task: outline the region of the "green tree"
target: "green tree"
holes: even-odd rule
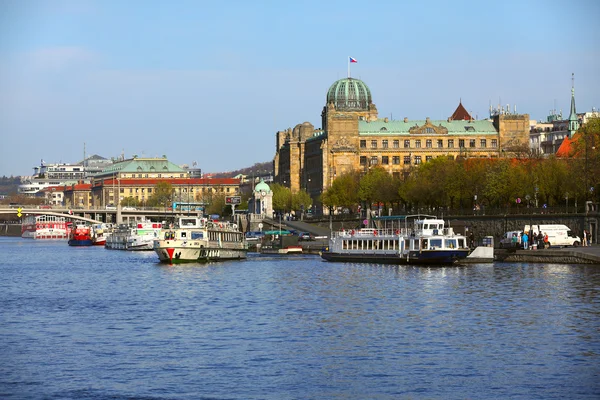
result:
[[[170,182],[162,181],[158,181],[153,190],[153,194],[148,198],[148,205],[152,207],[163,207],[167,208],[172,206],[174,190]]]

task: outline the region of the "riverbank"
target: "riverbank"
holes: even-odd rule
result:
[[[535,263],[572,264],[596,264],[600,265],[600,246],[594,244],[593,246],[561,248],[555,248],[536,250],[523,250],[495,249],[495,261],[510,263],[520,262]]]

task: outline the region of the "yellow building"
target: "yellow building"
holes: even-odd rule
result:
[[[370,90],[362,80],[351,78],[345,78],[334,82],[327,92],[326,103],[322,111],[322,129],[315,129],[313,125],[306,122],[276,133],[276,153],[274,159],[274,181],[296,191],[304,189],[316,200],[321,193],[329,187],[337,176],[353,170],[365,171],[373,165],[381,166],[391,174],[399,176],[409,168],[440,156],[455,159],[459,157],[480,157],[491,158],[511,155],[527,147],[529,140],[529,115],[514,115],[508,114],[496,115],[488,120],[474,120],[460,102],[454,113],[446,120],[419,120],[378,118],[377,108],[372,101]]]

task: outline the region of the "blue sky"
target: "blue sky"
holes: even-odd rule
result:
[[[85,142],[87,155],[96,154],[109,158],[121,155],[165,156],[177,164],[197,162],[205,173],[233,170],[272,160],[275,153],[275,132],[308,120],[318,128],[328,86],[347,75],[348,56],[358,59],[350,72],[369,86],[380,117],[419,119],[447,119],[462,99],[463,105],[480,119],[488,117],[489,103],[516,106],[518,112],[529,113],[532,119],[544,119],[554,107],[567,115],[570,105],[571,73],[575,73],[576,102],[579,113],[600,107],[600,2],[592,0],[546,1],[337,1],[230,1],[226,2],[182,1],[5,0],[0,2],[0,128],[3,150],[0,159],[0,175],[27,175],[42,158],[47,162],[75,162],[82,159]]]

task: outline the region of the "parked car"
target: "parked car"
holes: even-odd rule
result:
[[[131,211],[136,210],[136,208],[131,206],[127,206],[123,207],[123,210],[126,211]]]
[[[305,240],[310,241],[315,239],[314,235],[308,232],[301,232],[297,235],[299,236],[299,240]]]
[[[108,204],[105,206],[106,210],[115,210],[117,209],[116,206],[115,206],[112,204]]]

